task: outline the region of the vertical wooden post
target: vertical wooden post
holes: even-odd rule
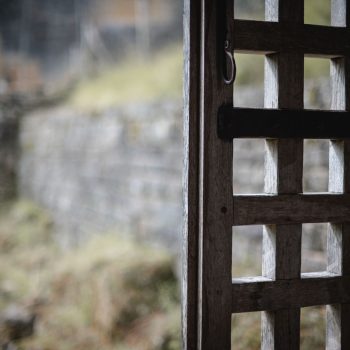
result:
[[[350,224],[334,224],[330,223],[327,238],[328,268],[328,272],[338,275],[350,276]],[[338,141],[330,141],[329,164],[329,192],[336,193],[350,193],[350,140]],[[331,350],[350,349],[350,334],[348,327],[350,320],[350,304],[332,305],[327,306],[326,349]],[[350,56],[331,59],[332,107],[333,110],[350,110]],[[350,1],[346,0],[332,0],[332,13],[331,17],[333,26],[346,27],[350,27]]]
[[[233,0],[202,0],[202,38],[201,53],[202,57],[201,78],[200,162],[200,228],[200,242],[199,317],[198,321],[199,339],[198,348],[204,350],[211,350],[215,349],[226,350],[230,349],[231,342],[232,258],[233,193],[232,184],[232,170],[233,142],[226,142],[217,137],[217,114],[219,107],[223,104],[232,104],[233,88],[224,84],[222,72],[225,36],[232,33],[233,18]]]
[[[183,182],[183,202],[184,212],[183,229],[182,252],[182,337],[184,350],[192,350],[197,349],[197,323],[198,289],[198,256],[199,216],[199,190],[198,186],[199,174],[199,124],[200,112],[199,108],[200,102],[200,46],[201,24],[201,0],[185,0],[184,5],[184,159]]]
[[[302,53],[292,52],[286,52],[277,54],[268,55],[265,60],[265,108],[290,108],[303,109],[304,63],[304,57]],[[292,225],[276,225],[264,227],[263,242],[263,276],[276,280],[283,279],[299,279],[301,263],[301,243],[302,225],[297,223]],[[279,194],[294,194],[302,192],[303,152],[303,139],[285,139],[283,140],[266,140],[265,172],[265,192]],[[273,312],[262,312],[262,350],[299,349],[300,345],[300,309],[292,309]],[[266,0],[266,21],[276,21],[287,24],[302,24],[304,20],[304,0]]]

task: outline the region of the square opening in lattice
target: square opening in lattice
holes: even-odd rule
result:
[[[233,148],[233,192],[236,194],[240,194],[244,193],[248,194],[257,193],[262,193],[264,189],[264,163],[265,141],[261,139],[234,139]]]
[[[231,349],[234,350],[257,350],[261,348],[261,312],[252,312],[250,313],[233,314],[232,317],[231,343]]]
[[[325,58],[315,58],[305,57],[304,80],[304,107],[307,109],[315,109],[330,110],[331,102],[331,92],[330,69],[330,60]]]
[[[303,178],[303,192],[327,192],[328,190],[329,157],[329,140],[325,140],[305,139],[304,142],[304,155]]]
[[[234,53],[237,69],[237,73],[234,88],[234,106],[237,107],[257,107],[255,108],[263,107],[264,83],[264,55],[242,54]]]
[[[312,24],[325,25],[329,26],[331,23],[331,0],[304,0],[305,7],[304,18],[304,22],[307,24]]]
[[[301,317],[300,350],[310,350],[325,349],[326,325],[326,306],[318,306],[314,307],[301,308]]]
[[[239,226],[233,227],[232,263],[232,278],[262,276],[262,225],[254,225],[252,226]]]
[[[302,273],[317,272],[322,272],[327,270],[327,237],[328,223],[311,223],[309,224],[303,224],[302,237],[302,254],[301,271]]]
[[[235,19],[256,20],[264,20],[265,16],[264,12],[265,6],[265,0],[236,0],[234,1],[235,7]]]

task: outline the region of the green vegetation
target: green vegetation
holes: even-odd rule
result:
[[[304,72],[305,79],[310,80],[315,80],[315,79],[329,76],[330,72],[330,62],[328,59],[320,58],[306,58],[305,61],[305,74]]]
[[[182,49],[181,45],[176,45],[167,48],[156,54],[151,58],[145,61],[141,61],[132,57],[118,65],[110,67],[94,76],[80,82],[76,87],[69,98],[69,102],[73,107],[84,110],[100,110],[116,105],[172,98],[181,98],[182,90]]]
[[[325,328],[326,322],[326,306],[319,306],[317,307],[309,307],[301,309],[301,349],[325,349],[326,327]]]
[[[7,206],[2,206],[0,213],[0,279],[0,310],[10,303],[16,303],[19,301],[31,304],[40,296],[45,294],[44,286],[41,282],[46,278],[45,266],[51,262],[52,254],[56,255],[56,249],[52,241],[51,234],[51,223],[46,213],[30,203],[25,201],[20,201]]]
[[[264,72],[264,56],[262,55],[237,54],[235,55],[237,66],[237,75],[236,84],[242,86],[250,86],[254,85],[258,86],[263,84]],[[305,73],[304,75],[306,80],[316,80],[320,78],[329,76],[330,67],[330,63],[328,59],[316,58],[305,58]]]
[[[305,23],[325,25],[329,25],[330,21],[330,12],[331,0],[305,0]],[[235,10],[237,18],[247,19],[264,20],[264,0],[235,0]]]
[[[331,0],[305,0],[305,23],[312,24],[326,25],[330,25]]]
[[[51,224],[47,214],[29,202],[20,201],[3,210],[0,215],[1,226],[0,237],[1,264],[0,275],[0,314],[9,304],[16,304],[38,315],[35,335],[19,343],[20,349],[27,350],[86,350],[107,349],[124,350],[128,349],[143,350],[174,350],[180,348],[180,337],[179,292],[174,267],[174,259],[166,252],[137,244],[131,240],[122,239],[111,233],[92,239],[84,245],[68,252],[62,251],[52,240]]]
[[[180,350],[180,307],[178,282],[174,272],[174,260],[167,252],[141,245],[129,239],[123,239],[111,233],[94,238],[82,246],[68,251],[63,251],[53,242],[51,222],[46,212],[27,201],[18,201],[1,210],[0,215],[1,228],[0,235],[0,314],[10,303],[24,307],[37,315],[37,322],[34,336],[17,343],[20,350],[94,350],[98,349],[113,350]],[[234,315],[232,338],[235,350],[260,350],[260,313]],[[302,344],[304,349],[324,349],[324,308],[307,308],[302,310]],[[250,261],[243,266],[240,275],[256,269]]]
[[[154,60],[142,62],[135,60],[126,61],[119,65],[109,68],[93,77],[79,82],[70,95],[67,102],[72,107],[87,112],[98,112],[107,108],[120,105],[142,102],[153,101],[171,98],[181,99],[182,89],[182,48],[179,46],[174,46],[157,54]],[[259,55],[235,54],[238,69],[236,84],[239,86],[262,86],[263,82],[264,68],[264,57]],[[325,59],[309,58],[305,60],[305,79],[314,79],[329,76],[329,61]]]
[[[68,102],[72,107],[85,111],[99,111],[114,106],[131,103],[171,98],[181,98],[182,90],[182,47],[179,43],[159,51],[147,60],[141,62],[139,58],[130,57],[118,65],[107,67],[102,71],[93,76],[80,81],[71,93]],[[249,55],[236,55],[238,72],[236,84],[240,85],[263,84],[263,56]],[[305,0],[305,23],[330,24],[330,0]],[[237,12],[241,18],[258,18],[263,19],[264,6],[262,1],[242,1],[237,2]],[[305,75],[306,79],[329,76],[329,64],[327,60],[307,59],[305,63]]]

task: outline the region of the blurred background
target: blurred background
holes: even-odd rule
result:
[[[94,349],[180,350],[180,252],[182,217],[182,0],[0,0],[0,325],[0,344],[4,350],[46,350]],[[234,143],[234,193],[263,192],[264,145],[262,140],[240,140]],[[236,106],[262,107],[263,103],[264,56],[236,55],[238,72],[234,96]],[[262,227],[237,227],[233,232],[233,277],[261,274],[261,249]],[[329,60],[306,58],[305,63],[305,107],[326,109],[330,107]],[[328,145],[327,141],[305,140],[304,191],[327,192],[328,162]],[[325,270],[325,250],[326,224],[303,226],[303,272]],[[233,316],[233,349],[260,349],[260,314]],[[302,310],[302,349],[324,349],[324,308],[307,308]],[[330,0],[305,0],[305,22],[330,25]],[[264,0],[235,0],[236,18],[263,20],[264,16]]]

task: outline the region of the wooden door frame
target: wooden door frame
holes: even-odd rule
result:
[[[225,349],[229,348],[230,340],[227,336],[231,317],[231,255],[233,202],[232,193],[232,168],[232,141],[223,141],[217,137],[217,110],[223,104],[232,104],[233,88],[225,84],[222,75],[222,66],[226,33],[232,33],[233,17],[233,1],[193,0],[185,0],[184,33],[185,73],[184,94],[184,149],[185,153],[184,170],[184,219],[183,242],[182,315],[183,349],[216,348]],[[221,235],[221,239],[216,239],[217,234]],[[227,19],[223,24],[222,17]],[[210,322],[214,317],[216,322]],[[223,181],[217,182],[218,177]],[[209,100],[207,96],[214,97]]]
[[[199,198],[199,189],[198,185],[199,173],[199,143],[200,93],[199,89],[200,83],[200,44],[201,22],[201,0],[184,0],[184,108],[183,112],[184,150],[183,191],[183,205],[184,211],[182,249],[182,348],[185,350],[197,349],[197,320],[198,286],[198,258],[199,206],[198,202]]]
[[[185,144],[183,268],[182,295],[183,350],[226,350],[231,348],[231,313],[262,311],[262,349],[299,349],[300,323],[300,308],[308,306],[327,305],[327,327],[326,347],[330,350],[348,349],[350,345],[350,332],[346,329],[350,319],[350,133],[344,130],[349,121],[350,103],[350,0],[332,0],[332,26],[304,25],[304,0],[265,0],[267,21],[234,20],[233,0],[185,0],[185,95],[184,116]],[[265,54],[265,108],[276,109],[271,113],[263,109],[253,111],[223,108],[224,134],[220,136],[220,107],[233,105],[233,87],[224,83],[224,43],[227,39],[231,50]],[[234,196],[232,189],[232,173],[233,137],[250,137],[266,138],[265,194]],[[264,224],[262,276],[232,280],[232,225]],[[303,106],[303,68],[305,55],[315,55],[331,59],[332,111],[304,111]],[[328,138],[330,142],[329,189],[327,194],[305,194],[302,189],[303,165],[303,139],[310,138]],[[327,247],[328,261],[327,271],[310,274],[300,274],[302,223],[329,222]],[[296,127],[292,134],[289,126],[295,123],[295,108],[299,117],[315,118],[308,127]],[[257,114],[260,121],[260,127],[251,122]],[[291,210],[291,204],[297,207],[297,211]],[[235,127],[229,128],[232,119]],[[252,118],[248,124],[243,119]]]

